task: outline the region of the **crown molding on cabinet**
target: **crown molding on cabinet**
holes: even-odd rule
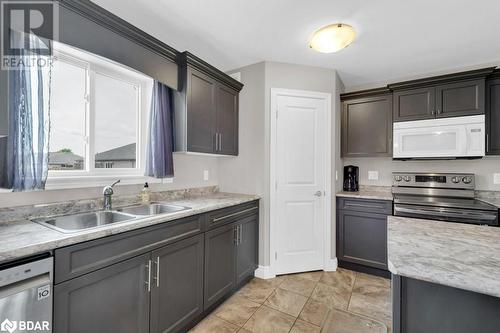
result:
[[[380,87],[382,88],[377,88],[358,91],[351,92],[340,94],[340,98],[342,102],[343,101],[349,99],[366,97],[370,97],[378,95],[390,94],[391,92],[390,88],[384,87]]]

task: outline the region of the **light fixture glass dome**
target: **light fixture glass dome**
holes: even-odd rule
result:
[[[323,53],[331,53],[336,52],[346,47],[352,43],[356,37],[356,33],[353,27],[349,25],[341,23],[336,23],[323,27],[315,32],[309,44],[310,48]]]

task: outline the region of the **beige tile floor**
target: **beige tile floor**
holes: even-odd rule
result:
[[[390,332],[391,319],[390,280],[342,269],[335,272],[312,272],[280,276],[270,280],[254,279],[220,306],[211,314],[190,331],[196,333],[231,333],[235,332],[274,333],[307,333],[311,332],[344,333],[350,332],[357,333],[373,332],[382,333]]]

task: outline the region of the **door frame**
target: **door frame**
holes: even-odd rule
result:
[[[276,159],[277,145],[277,101],[279,96],[307,97],[311,98],[322,99],[326,101],[326,139],[325,148],[326,152],[325,161],[325,182],[324,187],[325,191],[324,218],[325,219],[323,228],[324,232],[323,245],[323,271],[335,271],[337,267],[336,258],[331,258],[332,254],[332,195],[331,191],[332,167],[331,159],[332,141],[332,94],[328,93],[311,91],[276,88],[271,88],[270,109],[270,199],[270,241],[269,245],[270,263],[268,278],[276,276],[276,272],[277,262],[276,258],[277,250],[277,194],[276,188],[277,174],[276,169],[277,163]]]

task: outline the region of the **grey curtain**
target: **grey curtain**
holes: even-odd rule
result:
[[[25,65],[20,65],[18,69],[10,70],[8,74],[9,80],[8,108],[9,116],[9,134],[0,145],[0,154],[5,158],[0,176],[0,186],[18,191],[44,189],[48,173],[49,142],[50,126],[50,82],[51,66],[48,58],[24,51],[21,57]],[[41,42],[36,36],[19,34],[15,38],[28,38],[30,45],[37,45]]]
[[[173,161],[173,117],[172,90],[160,82],[156,81],[154,83],[151,107],[149,129],[146,165],[146,176],[157,178],[163,178],[174,176]]]

